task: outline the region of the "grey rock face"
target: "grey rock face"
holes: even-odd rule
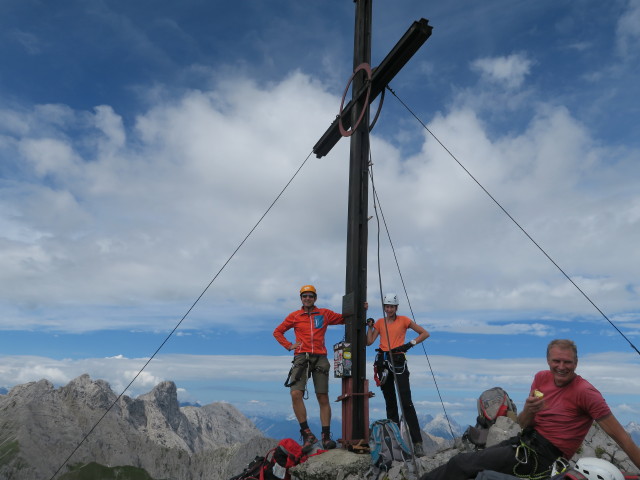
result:
[[[369,464],[364,461],[370,459],[369,455],[358,455],[346,452],[335,454],[330,455],[324,454],[312,458],[306,463],[294,468],[292,472],[298,480],[322,480],[326,479],[351,480],[365,480]],[[636,472],[637,469],[615,443],[602,431],[598,425],[594,423],[581,449],[571,461],[575,462],[581,457],[600,457],[613,463],[621,469],[630,472]],[[430,471],[447,462],[450,458],[459,453],[473,450],[458,438],[453,447],[448,447],[428,456],[416,459],[416,466],[405,465],[396,461],[386,476],[385,480],[410,480],[418,478],[423,474]],[[496,444],[517,434],[520,430],[519,426],[508,417],[500,417],[494,426],[490,430],[487,441],[488,447]]]
[[[340,449],[334,449],[326,452],[320,455],[310,457],[307,461],[297,466],[290,469],[291,474],[300,480],[316,480],[344,478],[362,478],[362,475],[366,472],[370,465],[371,460],[369,455],[357,454]]]
[[[495,424],[490,429],[487,438],[487,446],[495,445],[514,436],[516,436],[521,430],[518,424],[508,417],[504,416],[497,418]]]
[[[131,465],[144,468],[155,478],[182,480],[229,477],[236,473],[257,454],[263,454],[277,442],[264,437],[247,418],[231,405],[220,403],[211,404],[201,408],[191,407],[180,408],[174,382],[162,382],[150,392],[135,399],[124,396],[119,399],[106,382],[82,375],[58,390],[47,380],[16,386],[0,398],[0,443],[7,450],[0,461],[0,479],[29,480],[51,477],[70,455],[68,465],[93,461],[106,465]],[[66,472],[68,467],[64,466],[59,473]]]

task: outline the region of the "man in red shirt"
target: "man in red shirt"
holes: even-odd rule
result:
[[[325,308],[319,308],[315,306],[317,295],[314,285],[304,285],[299,292],[302,303],[302,308],[289,314],[281,324],[274,330],[273,334],[277,341],[286,349],[294,352],[293,366],[285,385],[290,387],[293,410],[299,423],[303,442],[303,451],[307,454],[318,440],[310,430],[307,420],[307,414],[304,399],[307,388],[307,378],[313,377],[315,393],[319,404],[322,429],[322,445],[324,449],[331,449],[336,447],[336,443],[331,438],[330,430],[331,412],[328,393],[328,388],[330,364],[327,358],[327,352],[324,339],[327,327],[331,325],[344,324],[344,316]],[[283,334],[293,327],[296,343],[290,342]]]
[[[456,455],[444,465],[424,475],[420,480],[467,480],[483,470],[491,470],[518,476],[540,476],[549,470],[557,457],[570,459],[580,447],[594,420],[618,444],[636,466],[640,469],[640,450],[612,413],[599,391],[575,372],[578,362],[577,347],[572,340],[554,340],[547,346],[547,362],[550,370],[539,372],[535,375],[529,396],[517,421],[524,429],[521,435],[481,451]]]

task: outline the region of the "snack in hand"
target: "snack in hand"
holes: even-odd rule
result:
[[[535,394],[533,395],[539,398],[541,398],[545,395],[543,393],[536,389],[533,393]]]

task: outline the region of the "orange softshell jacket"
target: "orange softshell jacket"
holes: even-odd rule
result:
[[[292,345],[283,334],[293,327],[295,334],[296,342],[301,341],[300,346],[295,350],[294,354],[307,353],[326,355],[327,351],[324,343],[324,339],[327,327],[330,325],[344,324],[344,317],[340,314],[328,309],[314,307],[311,311],[307,313],[303,309],[290,313],[280,325],[274,330],[273,334],[277,341],[285,348],[290,349]]]

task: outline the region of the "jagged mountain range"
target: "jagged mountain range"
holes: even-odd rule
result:
[[[57,470],[60,476],[71,467],[92,462],[106,466],[131,466],[146,470],[154,479],[225,479],[236,474],[257,455],[264,455],[281,438],[296,438],[299,429],[295,419],[272,415],[251,415],[249,419],[229,403],[217,403],[201,406],[182,406],[178,403],[176,385],[172,382],[161,382],[149,392],[134,399],[126,396],[118,398],[106,382],[82,375],[63,387],[56,388],[47,379],[20,385],[0,394],[0,478],[15,480],[50,479]],[[432,453],[452,446],[451,429],[457,438],[465,428],[439,414],[435,416],[420,415],[425,451]],[[640,425],[632,422],[626,428],[637,443],[640,438]],[[594,442],[585,442],[585,449],[595,452],[597,447],[607,441],[596,436]],[[334,438],[339,438],[341,430],[340,424],[333,422]],[[311,424],[319,430],[319,425]]]
[[[144,469],[155,479],[173,479],[177,480],[227,478],[238,472],[257,454],[263,454],[277,442],[266,437],[243,415],[232,405],[225,403],[215,403],[201,407],[179,407],[177,392],[174,382],[162,382],[150,392],[133,399],[124,395],[119,399],[106,382],[83,375],[57,389],[47,380],[18,385],[0,397],[0,478],[16,480],[50,479],[57,470],[62,474],[71,466],[91,462],[109,466],[128,465]],[[97,427],[93,428],[104,415]]]

